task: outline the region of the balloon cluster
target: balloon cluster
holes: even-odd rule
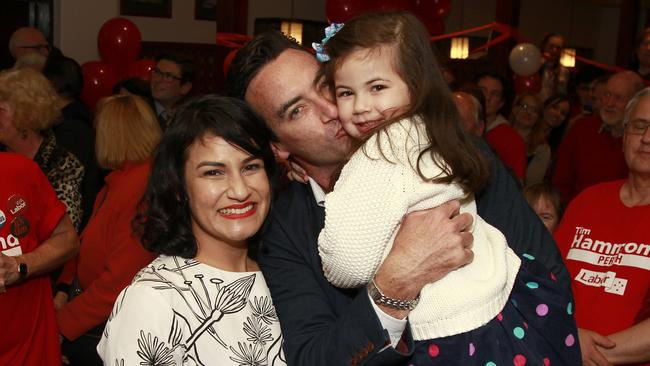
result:
[[[128,19],[117,17],[106,21],[99,30],[97,43],[101,61],[96,60],[87,62],[81,66],[84,82],[81,98],[90,108],[94,108],[98,100],[111,94],[114,86],[121,79],[137,77],[150,81],[152,71],[155,66],[155,61],[150,59],[143,59],[137,60],[141,49],[141,33],[135,24]]]
[[[444,17],[449,13],[451,5],[451,0],[327,0],[326,5],[326,15],[330,23],[344,23],[351,18],[366,11],[373,10],[402,10],[409,11],[418,16],[422,22],[426,25],[430,35],[439,35],[444,33]]]
[[[541,79],[538,72],[543,63],[543,59],[540,51],[537,46],[529,43],[520,43],[511,50],[509,57],[509,63],[511,68],[514,72],[514,88],[516,93],[530,92],[537,93],[541,90]]]

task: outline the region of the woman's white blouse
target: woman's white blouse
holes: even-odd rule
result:
[[[117,299],[97,349],[105,365],[113,366],[136,365],[168,366],[175,365],[287,365],[282,348],[283,340],[278,319],[267,285],[261,272],[227,272],[193,260],[172,256],[160,256],[136,275],[132,284],[123,290]]]

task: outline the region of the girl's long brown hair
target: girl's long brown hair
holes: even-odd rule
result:
[[[475,193],[485,186],[489,177],[489,170],[486,160],[467,136],[461,126],[458,113],[450,91],[443,78],[432,50],[427,30],[415,16],[406,12],[377,12],[363,14],[351,20],[333,37],[326,43],[326,50],[332,61],[325,63],[322,72],[331,89],[334,90],[334,74],[343,59],[352,52],[362,49],[370,50],[386,45],[396,47],[394,67],[408,87],[411,101],[408,111],[400,117],[415,116],[421,117],[425,123],[430,145],[419,154],[417,166],[417,171],[423,179],[429,179],[433,182],[448,184],[456,181],[468,193]],[[420,169],[420,162],[424,154],[431,154],[435,162],[446,175],[434,177],[424,177]],[[438,153],[444,163],[435,158]],[[386,128],[390,123],[381,127]]]

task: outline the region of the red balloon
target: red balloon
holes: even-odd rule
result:
[[[119,79],[116,70],[112,65],[99,61],[90,61],[85,63],[81,66],[84,82],[81,97],[82,101],[91,109],[93,109],[99,99],[112,94],[112,89]]]
[[[109,20],[102,25],[98,34],[98,48],[102,61],[106,62],[113,65],[120,71],[124,72],[129,64],[137,59],[141,49],[141,33],[135,24],[128,19],[116,17]]]
[[[407,11],[413,11],[413,4],[412,0],[376,0],[371,3],[373,4],[372,8],[381,11],[400,11],[398,10]]]
[[[327,0],[326,5],[326,14],[327,18],[330,23],[343,23],[355,16],[369,9],[370,4],[370,0]]]
[[[451,0],[413,0],[413,12],[423,18],[428,20],[433,18],[436,19],[441,19],[445,17],[449,12],[451,7]]]
[[[125,79],[137,77],[143,79],[147,81],[151,81],[151,76],[152,71],[156,66],[155,60],[151,59],[140,59],[129,64],[122,78]]]
[[[518,94],[526,92],[537,93],[541,90],[541,79],[539,73],[534,74],[529,76],[520,76],[516,74],[513,75],[514,87],[516,93]]]
[[[223,69],[224,77],[227,77],[228,70],[230,66],[231,63],[236,55],[238,51],[238,49],[232,49],[226,56],[224,59],[223,64]]]

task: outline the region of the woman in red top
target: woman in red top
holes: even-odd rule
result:
[[[120,291],[129,284],[138,270],[150,262],[155,257],[141,246],[139,239],[132,233],[131,224],[139,201],[144,191],[150,170],[150,159],[161,137],[161,131],[153,111],[143,99],[130,95],[111,96],[100,103],[96,117],[96,154],[100,167],[113,170],[105,179],[105,185],[97,196],[92,216],[81,236],[81,249],[76,261],[69,262],[59,280],[62,285],[55,298],[55,303],[58,308],[57,319],[59,329],[64,338],[63,351],[73,365],[102,365],[95,349],[116,298]],[[75,278],[78,282],[79,294],[67,303],[66,285],[71,286]]]

